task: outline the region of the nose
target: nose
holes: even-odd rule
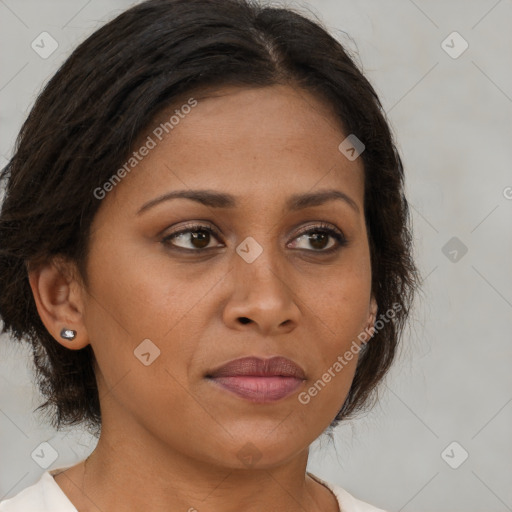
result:
[[[228,327],[237,330],[255,329],[263,336],[288,333],[298,325],[301,313],[298,303],[297,288],[296,282],[298,275],[287,268],[285,258],[280,258],[270,250],[263,250],[259,256],[253,261],[249,262],[237,253],[233,255],[233,267],[229,274],[230,284],[230,295],[225,305],[223,313],[223,320]]]

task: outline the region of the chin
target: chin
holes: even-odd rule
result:
[[[231,439],[228,443],[224,444],[223,455],[223,465],[232,469],[255,469],[268,470],[279,466],[296,457],[301,452],[307,449],[309,445],[306,440],[301,444],[299,439],[294,441],[289,435],[287,439],[280,439],[275,437],[271,439],[260,433],[253,436],[245,436],[237,442]]]

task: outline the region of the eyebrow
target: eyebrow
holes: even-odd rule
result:
[[[236,197],[230,194],[218,192],[210,190],[180,190],[167,193],[152,200],[146,203],[138,210],[137,216],[163,202],[179,198],[192,200],[211,208],[235,208],[237,205]],[[329,201],[340,200],[347,204],[358,213],[360,213],[360,209],[355,201],[342,191],[334,189],[326,189],[315,192],[311,192],[303,194],[296,194],[289,197],[286,202],[286,208],[291,211],[295,211],[311,207],[322,205]]]

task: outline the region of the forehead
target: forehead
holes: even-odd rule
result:
[[[183,95],[170,107],[159,113],[134,143],[134,151],[145,146],[152,146],[115,188],[114,194],[131,196],[140,202],[173,189],[194,188],[221,190],[248,199],[263,196],[279,199],[284,194],[310,191],[316,187],[324,188],[337,186],[361,202],[363,194],[364,170],[361,157],[351,162],[339,151],[338,146],[346,137],[341,123],[328,103],[304,90],[281,85],[257,88],[226,87]]]
[[[174,126],[166,139],[170,146],[189,146],[214,145],[220,148],[228,147],[232,150],[239,148],[240,142],[245,143],[242,147],[255,149],[254,144],[266,144],[259,147],[260,153],[280,147],[283,153],[293,147],[295,151],[311,153],[312,147],[318,146],[319,140],[328,134],[336,140],[343,136],[341,122],[334,114],[332,107],[321,99],[304,90],[284,85],[274,85],[260,88],[238,87],[231,86],[209,90],[200,90],[195,94],[183,96],[155,118],[146,134],[153,128],[164,125],[173,117]],[[192,109],[185,108],[192,98],[198,104]],[[323,149],[329,144],[331,140],[326,140]],[[182,112],[178,120],[176,115]]]

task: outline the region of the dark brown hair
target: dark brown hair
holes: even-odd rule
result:
[[[7,188],[0,215],[0,312],[4,332],[9,332],[13,339],[28,341],[32,346],[38,384],[46,401],[38,409],[56,408],[51,418],[54,427],[84,423],[98,434],[101,426],[100,406],[93,365],[94,355],[90,345],[80,350],[67,350],[51,336],[38,316],[26,269],[59,254],[76,263],[84,283],[91,223],[101,202],[93,195],[127,159],[135,141],[154,117],[180,96],[202,87],[227,85],[261,87],[282,83],[302,88],[326,100],[347,135],[354,134],[364,143],[365,207],[372,266],[372,286],[381,314],[394,309],[394,317],[387,320],[361,352],[349,395],[331,427],[369,404],[379,383],[393,361],[417,283],[416,270],[412,259],[408,207],[403,192],[403,167],[378,96],[345,49],[320,24],[290,9],[264,6],[252,0],[151,0],[139,3],[96,31],[75,49],[42,91],[18,135],[14,155],[0,175]]]

